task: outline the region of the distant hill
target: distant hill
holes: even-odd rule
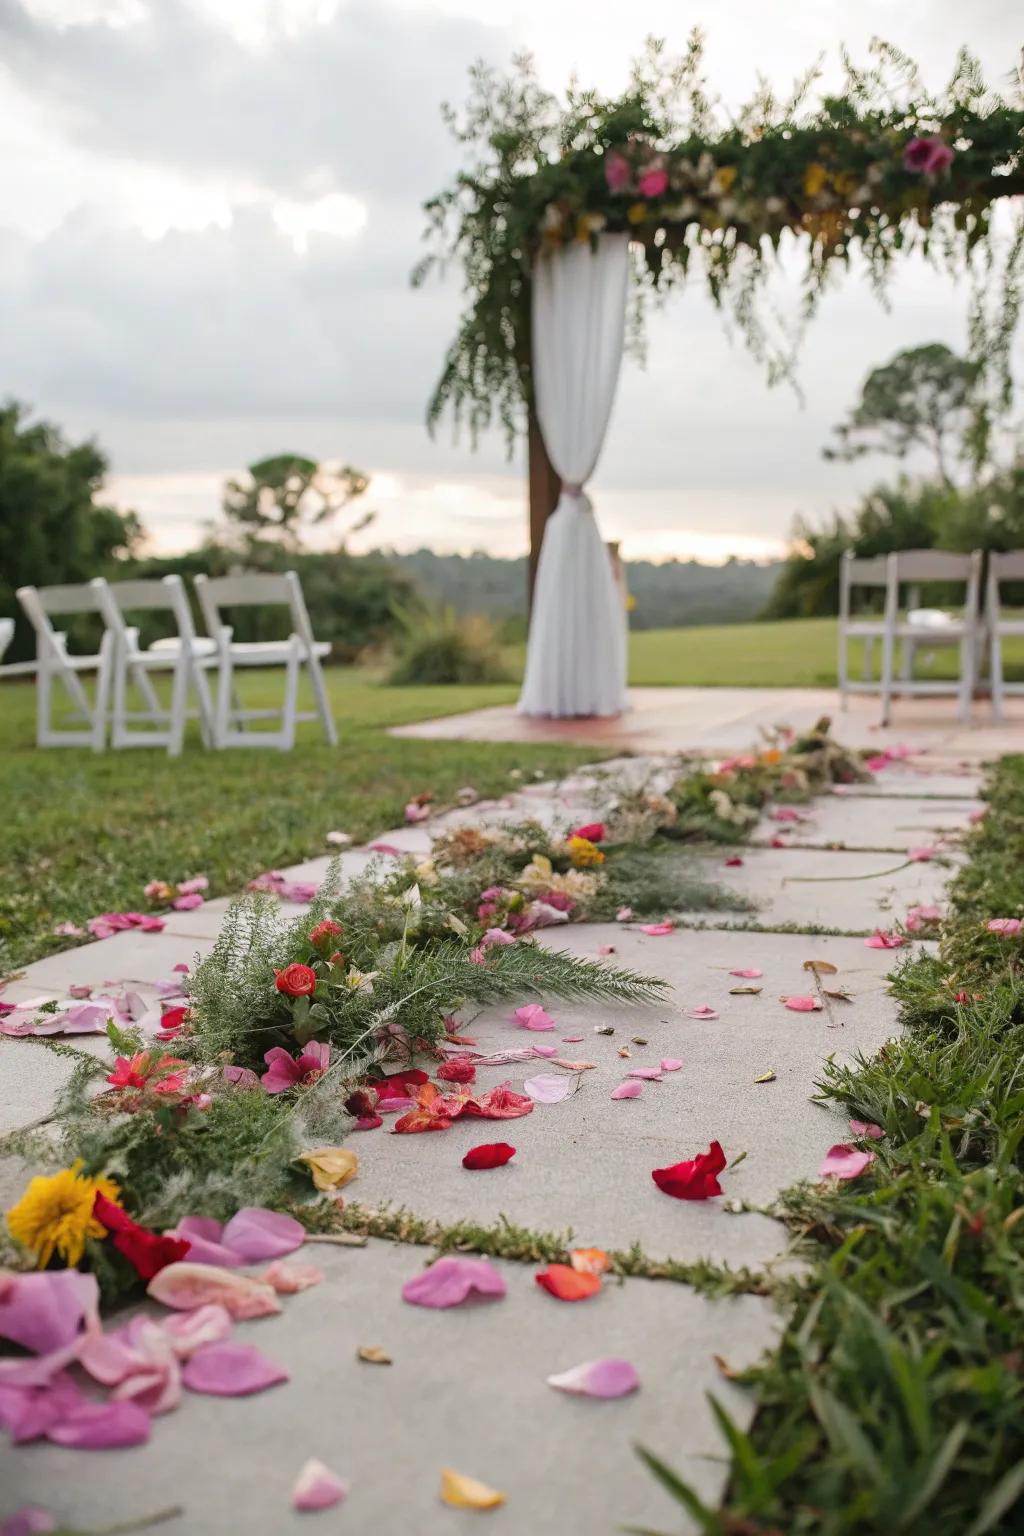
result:
[[[783,562],[760,563],[732,558],[723,565],[708,565],[695,561],[629,562],[626,569],[629,589],[636,602],[629,621],[634,629],[670,628],[749,621],[758,616],[768,600]],[[405,555],[382,551],[383,557],[431,599],[450,605],[460,612],[481,612],[498,621],[526,617],[526,559],[501,559],[479,552],[469,555],[439,555],[425,548]]]

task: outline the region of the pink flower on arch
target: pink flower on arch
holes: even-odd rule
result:
[[[949,168],[955,156],[953,149],[941,140],[933,137],[923,136],[911,139],[904,148],[903,157],[904,169],[914,174],[935,175]]]
[[[652,199],[662,197],[668,187],[668,174],[664,166],[656,162],[647,167],[639,176],[637,184],[640,196]]]
[[[630,185],[632,174],[629,162],[624,155],[616,151],[612,151],[605,156],[604,165],[606,183],[610,192],[617,194],[626,191]]]
[[[283,1047],[275,1047],[265,1053],[264,1058],[269,1070],[259,1079],[266,1092],[276,1094],[297,1086],[308,1086],[316,1082],[328,1069],[331,1056],[330,1044],[310,1041],[298,1057],[294,1059]]]

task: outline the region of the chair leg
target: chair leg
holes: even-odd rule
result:
[[[218,683],[216,713],[214,723],[213,738],[215,748],[221,750],[226,747],[229,724],[232,689],[232,664],[229,650],[225,648],[222,652],[220,660],[220,671]]]
[[[93,752],[102,752],[105,747],[110,700],[110,694],[112,663],[111,644],[112,636],[108,629],[103,635],[99,648],[96,678],[95,711],[92,722],[91,743]]]
[[[990,637],[990,674],[991,704],[993,719],[998,722],[1003,721],[1003,673],[1001,647],[1001,638],[997,629],[993,624]]]
[[[310,656],[308,666],[317,703],[317,707],[328,743],[332,747],[336,747],[338,742],[337,733],[321,667],[317,656]]]
[[[183,647],[174,668],[173,676],[167,751],[169,756],[179,756],[182,751],[186,724],[189,674],[189,658]]]
[[[50,717],[52,702],[52,673],[51,666],[45,656],[41,654],[38,661],[36,687],[36,708],[37,722],[36,739],[38,748],[49,745]]]
[[[964,723],[970,722],[974,680],[974,653],[973,638],[969,635],[965,635],[960,644],[959,718]]]
[[[890,718],[893,678],[894,646],[894,639],[892,633],[887,630],[884,634],[882,640],[881,714],[881,719],[880,723],[884,726],[888,726]]]
[[[196,692],[201,737],[204,747],[210,748],[215,745],[215,724],[214,709],[205,668],[193,657],[190,664]]]
[[[289,751],[293,749],[295,740],[299,668],[299,656],[294,647],[286,663],[285,690],[282,712],[282,729],[278,744],[281,750]]]
[[[838,684],[840,699],[840,709],[845,711],[847,707],[848,661],[848,637],[841,621],[839,631],[837,668],[838,674]]]

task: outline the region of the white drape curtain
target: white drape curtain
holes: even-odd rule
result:
[[[555,716],[617,715],[626,708],[626,620],[622,598],[584,486],[597,462],[612,407],[623,347],[628,270],[628,237],[624,235],[601,235],[596,250],[582,243],[539,258],[533,273],[532,354],[536,410],[548,455],[564,486],[556,509],[547,522],[538,565],[523,687],[518,707],[522,714]]]

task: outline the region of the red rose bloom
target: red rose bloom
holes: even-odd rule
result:
[[[315,991],[317,983],[316,975],[310,967],[300,963],[293,963],[276,973],[276,989],[282,994],[293,997],[311,996]]]
[[[166,1266],[182,1259],[192,1247],[187,1240],[152,1233],[132,1220],[122,1208],[109,1200],[100,1193],[96,1194],[93,1210],[94,1216],[112,1237],[113,1246],[129,1261],[143,1280],[149,1281]]]
[[[342,925],[330,920],[324,920],[313,928],[309,935],[309,941],[315,947],[319,947],[329,939],[340,934],[344,931]]]
[[[472,1083],[476,1077],[476,1069],[472,1062],[465,1058],[456,1058],[446,1062],[438,1068],[436,1075],[439,1080],[460,1083]]]
[[[582,838],[595,844],[601,843],[606,838],[606,828],[604,823],[596,822],[578,827],[571,834],[572,836]]]

